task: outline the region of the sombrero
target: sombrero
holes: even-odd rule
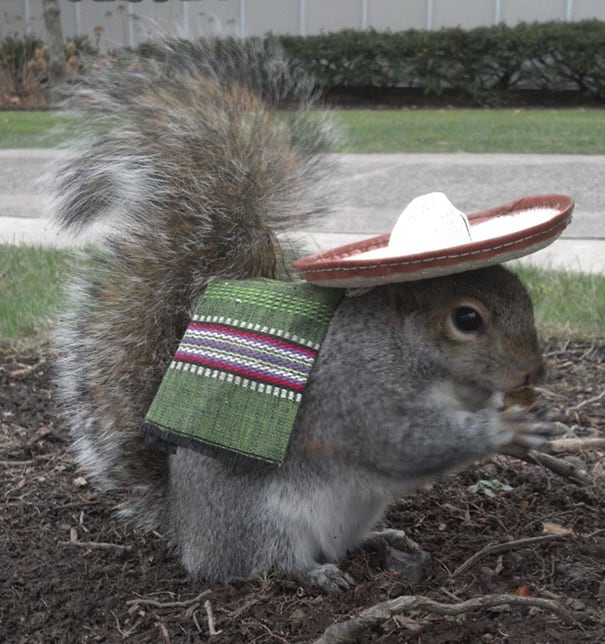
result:
[[[417,280],[462,272],[504,262],[534,253],[552,243],[570,222],[574,204],[570,197],[556,194],[531,196],[500,206],[466,215],[455,207],[443,193],[435,192],[415,198],[401,214],[392,232],[304,257],[294,263],[293,268],[301,272],[306,280],[319,286],[336,287],[369,287],[389,283]]]

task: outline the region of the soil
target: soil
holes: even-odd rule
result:
[[[476,610],[452,618],[423,610],[387,620],[367,629],[354,641],[441,643],[465,642],[566,643],[605,641],[605,451],[588,451],[565,458],[581,461],[593,483],[579,485],[542,467],[503,456],[478,465],[400,500],[389,512],[384,525],[403,529],[433,556],[424,580],[413,588],[382,568],[378,554],[368,551],[353,552],[343,565],[357,582],[353,590],[325,595],[270,576],[237,585],[221,586],[188,579],[168,553],[161,535],[136,533],[112,514],[120,499],[97,492],[76,468],[68,450],[69,436],[56,408],[51,376],[52,355],[19,355],[7,350],[0,351],[0,476],[2,481],[0,536],[0,640],[13,643],[48,642],[314,642],[330,624],[341,621],[378,602],[404,594],[418,594],[449,604],[498,592],[555,599],[583,620],[568,624],[550,610],[512,606]],[[541,390],[541,400],[554,419],[568,426],[567,437],[605,437],[605,342],[549,342],[546,352],[550,374]],[[457,576],[449,574],[485,546],[542,534],[561,534],[561,538],[486,555]],[[483,478],[511,486],[490,497],[468,488]],[[211,607],[217,635],[210,636],[207,606]]]

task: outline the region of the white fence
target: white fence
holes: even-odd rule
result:
[[[335,31],[347,28],[399,31],[409,29],[435,29],[458,26],[468,28],[504,23],[510,25],[525,22],[558,20],[573,21],[594,18],[605,20],[605,0],[172,0],[157,2],[153,0],[127,1],[60,0],[63,30],[66,38],[87,34],[92,42],[105,51],[124,45],[133,46],[151,37],[162,35],[193,37],[208,35],[263,35],[270,32],[306,35]],[[42,14],[42,0],[0,0],[0,39],[10,34],[34,33],[45,39],[45,29]]]

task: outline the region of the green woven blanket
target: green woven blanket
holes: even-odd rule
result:
[[[198,303],[191,320],[145,419],[144,431],[149,435],[174,445],[186,446],[214,453],[223,449],[274,464],[283,463],[292,428],[308,377],[334,311],[343,296],[343,290],[317,287],[306,283],[292,283],[263,279],[258,280],[220,281],[211,283]]]

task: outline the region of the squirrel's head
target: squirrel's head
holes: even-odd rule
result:
[[[507,392],[539,381],[545,372],[535,329],[532,304],[527,292],[517,277],[500,265],[449,276],[399,285],[393,291],[395,306],[403,307],[402,318],[407,332],[430,350],[429,361],[438,366],[451,378],[463,385],[479,386],[492,392]]]

